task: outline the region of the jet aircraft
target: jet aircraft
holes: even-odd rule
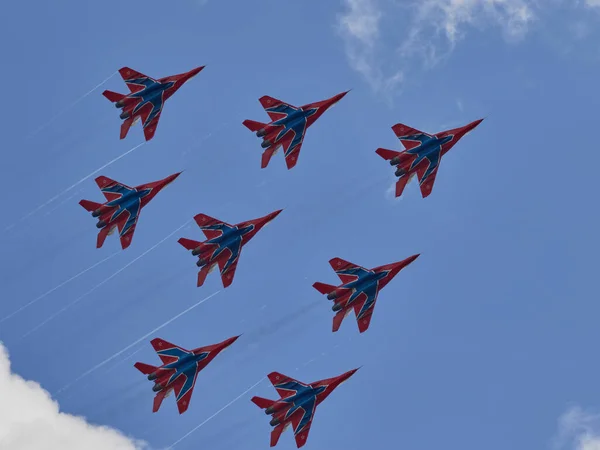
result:
[[[187,350],[159,338],[152,339],[151,344],[164,365],[157,367],[136,361],[134,365],[139,371],[148,376],[148,380],[154,381],[153,391],[157,393],[154,399],[153,412],[157,412],[164,398],[175,392],[177,406],[180,414],[184,413],[188,408],[198,374],[222,351],[228,347],[240,337],[236,336],[219,343],[191,350]]]
[[[332,331],[337,332],[344,318],[353,310],[356,316],[359,332],[362,333],[368,329],[372,316],[379,291],[385,287],[402,269],[412,263],[420,254],[416,254],[402,261],[389,264],[370,269],[359,266],[339,258],[333,258],[328,262],[342,281],[342,285],[334,286],[319,282],[314,283],[313,287],[322,294],[327,295],[327,299],[335,301],[332,309],[336,314],[333,319]]]
[[[252,239],[262,228],[276,217],[283,210],[277,210],[263,217],[231,225],[227,223],[203,214],[196,215],[194,219],[208,240],[201,242],[180,237],[178,241],[182,246],[191,251],[193,256],[198,256],[197,266],[201,268],[198,274],[197,287],[202,286],[208,274],[218,264],[224,288],[230,286],[233,281],[242,247]]]
[[[104,176],[97,177],[95,181],[107,200],[104,204],[82,199],[79,204],[88,211],[92,213],[92,217],[97,217],[99,221],[96,225],[100,230],[97,239],[97,248],[102,247],[107,236],[113,233],[114,229],[118,227],[122,249],[129,247],[137,224],[140,212],[161,190],[176,179],[182,172],[168,176],[164,179],[134,187],[130,187]]]
[[[346,91],[328,99],[297,107],[272,97],[266,96],[261,97],[259,101],[271,119],[271,123],[262,123],[246,119],[243,123],[250,131],[256,132],[257,137],[264,138],[261,147],[265,149],[262,155],[262,168],[267,167],[271,158],[277,151],[279,147],[283,147],[285,160],[288,170],[295,166],[302,146],[306,131],[324,112],[344,97],[350,91]]]
[[[399,197],[410,179],[416,174],[418,176],[421,193],[423,198],[429,197],[432,190],[441,158],[465,135],[481,123],[484,119],[480,119],[465,126],[433,134],[429,134],[400,123],[394,125],[392,129],[405,148],[404,151],[399,152],[382,148],[378,148],[375,152],[383,158],[389,161],[392,166],[397,165],[395,175],[399,178],[396,183],[395,197]]]
[[[270,447],[275,446],[284,430],[291,424],[293,428],[296,444],[298,448],[305,445],[312,423],[316,407],[323,401],[342,383],[348,380],[358,369],[354,369],[339,376],[306,384],[274,371],[267,376],[277,391],[281,398],[275,401],[255,396],[250,400],[265,411],[266,415],[273,415],[269,425],[274,427],[271,433]]]
[[[120,118],[124,120],[121,127],[120,139],[124,139],[132,125],[141,118],[146,142],[153,138],[158,124],[165,101],[169,98],[184,84],[200,72],[206,66],[201,66],[184,73],[161,78],[157,80],[127,67],[119,69],[120,74],[130,90],[130,94],[122,94],[106,90],[102,93],[108,100],[114,103],[116,107],[122,109]]]

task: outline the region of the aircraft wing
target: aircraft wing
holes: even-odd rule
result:
[[[221,276],[223,285],[224,289],[228,287],[232,284],[234,278],[238,263],[239,259],[239,252],[238,254],[230,264],[229,259],[225,258],[219,258],[218,261]]]
[[[432,138],[432,135],[419,130],[401,123],[398,123],[392,127],[392,129],[398,138],[407,150],[417,147],[422,144],[421,139],[424,136],[428,138]]]
[[[233,228],[233,226],[225,222],[216,219],[211,217],[204,214],[199,214],[194,217],[194,219],[205,235],[207,239],[213,239],[218,237],[223,234],[224,229],[229,228]]]
[[[294,110],[298,110],[298,108],[290,104],[269,96],[264,96],[259,99],[259,101],[269,116],[272,121],[275,121],[286,117],[288,112],[290,108]]]
[[[156,338],[151,341],[151,345],[152,345],[157,354],[160,358],[163,364],[169,364],[175,362],[184,356],[190,354],[187,350],[180,347],[171,343],[160,338]]]
[[[356,270],[362,270],[367,271],[364,267],[360,266],[336,257],[330,260],[329,263],[340,279],[344,284],[351,282],[357,279],[359,276],[346,273],[339,273],[343,271]]]
[[[130,226],[127,232],[123,234],[121,234],[121,230],[125,227],[120,225],[124,223],[126,222],[119,222],[120,240],[121,245],[123,250],[127,248],[131,245],[132,239],[136,228],[137,220],[137,216],[134,223],[134,224]]]
[[[153,118],[147,121],[147,117],[143,117],[142,120],[144,135],[146,141],[151,140],[154,136],[161,114],[160,110]]]
[[[428,164],[424,161],[417,167],[417,173],[419,180],[420,188],[423,199],[427,197],[431,194],[434,184],[439,166],[439,164],[425,177],[428,168]]]
[[[281,373],[277,372],[273,372],[267,375],[269,380],[282,398],[286,398],[295,393],[295,391],[283,388],[282,386],[285,385],[289,387],[295,384],[303,384],[296,380]]]
[[[378,290],[372,300],[370,300],[367,298],[357,303],[353,306],[359,330],[361,334],[369,328],[370,323],[374,309],[378,294]]]
[[[150,80],[153,82],[158,83],[158,81],[150,77],[128,67],[124,67],[118,70],[122,78],[125,82],[132,93],[134,93],[144,89],[145,85],[142,83],[146,80]]]
[[[101,190],[105,197],[109,202],[119,198],[126,192],[134,191],[135,189],[124,184],[116,181],[104,176],[100,176],[95,179],[96,183]]]
[[[296,139],[295,133],[291,129],[281,141],[281,145],[283,146],[285,160],[288,170],[293,168],[297,163],[299,155],[303,142],[304,138],[304,134],[299,138],[301,139]]]
[[[189,408],[189,405],[199,371],[195,366],[192,372],[184,371],[173,383],[173,388],[175,392],[177,405],[179,413],[182,414]]]
[[[298,448],[303,447],[306,443],[308,436],[312,423],[314,416],[314,410],[316,407],[311,411],[306,411],[302,408],[300,408],[293,413],[291,419],[292,424],[294,431],[294,435],[297,447]],[[309,416],[308,420],[304,419],[307,416]]]

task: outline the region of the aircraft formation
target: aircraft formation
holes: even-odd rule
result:
[[[419,258],[419,253],[402,260],[369,269],[337,257],[328,261],[342,283],[336,286],[316,281],[312,286],[332,302],[333,320],[332,331],[337,332],[346,316],[354,311],[360,335],[370,326],[379,292],[402,270]],[[280,397],[277,401],[254,396],[251,401],[271,416],[271,448],[277,444],[283,431],[291,425],[298,449],[306,444],[316,408],[342,383],[348,380],[358,369],[354,369],[337,376],[309,383],[299,381],[277,372],[269,373],[268,378]],[[391,128],[405,148],[400,151],[378,148],[376,153],[395,167],[396,183],[395,196],[400,197],[412,176],[417,176],[422,198],[431,194],[441,159],[462,137],[477,127],[483,118],[462,127],[430,134],[400,123]],[[207,240],[200,241],[182,237],[177,242],[198,259],[197,287],[201,287],[212,270],[218,266],[224,289],[233,283],[242,248],[267,224],[274,220],[283,210],[276,210],[264,216],[233,225],[201,213],[193,218]],[[152,389],[155,393],[153,412],[158,411],[164,399],[173,392],[179,413],[187,412],[199,373],[222,351],[236,342],[238,335],[218,343],[189,350],[156,337],[150,342],[163,364],[159,366],[136,362],[134,366],[154,383]],[[265,168],[281,146],[288,171],[296,167],[307,129],[330,108],[350,92],[346,91],[329,98],[298,107],[269,96],[263,96],[258,100],[271,120],[268,124],[246,119],[242,124],[262,139],[261,168]],[[125,249],[131,245],[141,211],[164,187],[176,180],[180,172],[160,180],[132,187],[103,176],[94,179],[107,200],[103,203],[82,199],[79,204],[98,219],[97,249],[102,247],[107,236],[118,230],[121,247]],[[202,66],[181,74],[155,79],[126,66],[118,71],[130,91],[129,95],[104,90],[103,95],[122,111],[120,139],[124,139],[134,123],[140,120],[146,142],[154,137],[166,101],[184,84],[203,70]]]

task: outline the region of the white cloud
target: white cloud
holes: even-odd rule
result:
[[[0,341],[0,450],[82,450],[135,450],[148,448],[145,443],[131,440],[117,430],[107,427],[88,424],[84,418],[71,415],[60,412],[58,403],[38,383],[26,380],[11,371],[9,356],[3,344]]]
[[[567,450],[600,450],[600,414],[596,414],[583,410],[577,406],[571,408],[559,418],[559,433],[556,442],[556,448]]]
[[[389,94],[398,89],[405,77],[405,68],[413,66],[416,59],[430,67],[436,64],[451,52],[460,39],[464,36],[466,27],[486,29],[493,25],[500,28],[508,41],[516,41],[526,35],[530,25],[536,18],[535,12],[538,2],[550,3],[557,0],[412,0],[404,15],[398,15],[408,17],[405,36],[401,38],[396,35],[385,36],[386,40],[394,42],[399,54],[394,58],[393,51],[385,51],[385,59],[379,56],[382,52],[382,35],[381,20],[385,14],[381,4],[392,0],[343,0],[345,11],[338,16],[337,27],[345,42],[346,55],[352,68],[364,76],[375,92]],[[394,20],[394,28],[391,32],[396,33],[400,25]],[[599,3],[600,0],[585,0]]]
[[[536,0],[420,0],[413,4],[415,14],[406,39],[400,46],[400,52],[404,57],[421,53],[428,65],[433,65],[450,53],[458,42],[466,34],[465,30],[468,26],[484,30],[491,24],[499,26],[508,41],[515,41],[524,37],[528,30],[529,26],[535,19],[534,11]]]
[[[600,7],[600,0],[585,0],[585,2],[586,6],[591,7]]]
[[[380,35],[380,22],[382,15],[376,0],[344,0],[346,11],[338,16],[337,28],[345,43],[346,54],[353,69],[363,75],[374,91],[387,94],[394,90],[403,80],[403,74],[401,70],[395,71],[389,75],[385,75],[381,66],[381,61],[378,57],[378,50]]]

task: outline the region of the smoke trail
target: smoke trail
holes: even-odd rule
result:
[[[219,290],[189,307],[185,310],[165,322],[161,325],[155,328],[124,348],[90,369],[81,375],[72,382],[62,388],[53,395],[57,395],[71,387],[71,386],[119,356],[128,350],[141,342],[153,334],[189,312],[195,308],[221,292],[220,290]]]
[[[29,302],[17,310],[1,319],[0,318],[0,323],[1,323],[11,318],[24,310],[30,306],[41,300],[62,287],[78,278],[94,268],[111,259],[115,256],[121,252],[118,251],[96,263],[63,282],[39,296],[33,300]]]
[[[165,449],[169,450],[173,448],[178,444],[204,425],[218,415],[223,411],[233,404],[257,386],[268,377],[264,377],[250,387],[228,403],[223,407],[202,422],[168,447]]]
[[[72,185],[50,199],[27,214],[20,219],[16,222],[9,226],[5,228],[5,232],[6,231],[12,228],[20,222],[25,220],[57,199],[61,196],[73,189],[100,171],[114,163],[132,152],[147,142],[142,142],[124,153],[113,159],[84,177]]]
[[[189,220],[168,235],[156,244],[151,247],[117,271],[85,293],[49,317],[24,335],[23,335],[21,339],[25,338],[64,312],[84,298],[115,277],[137,261],[153,250],[191,222],[191,220]]]
[[[81,101],[91,94],[97,89],[103,85],[110,80],[113,76],[117,74],[117,70],[108,77],[100,83],[80,97],[75,101],[55,115],[55,116],[28,136],[27,139],[31,139],[32,138],[52,123],[59,117],[66,112],[76,105]]]

